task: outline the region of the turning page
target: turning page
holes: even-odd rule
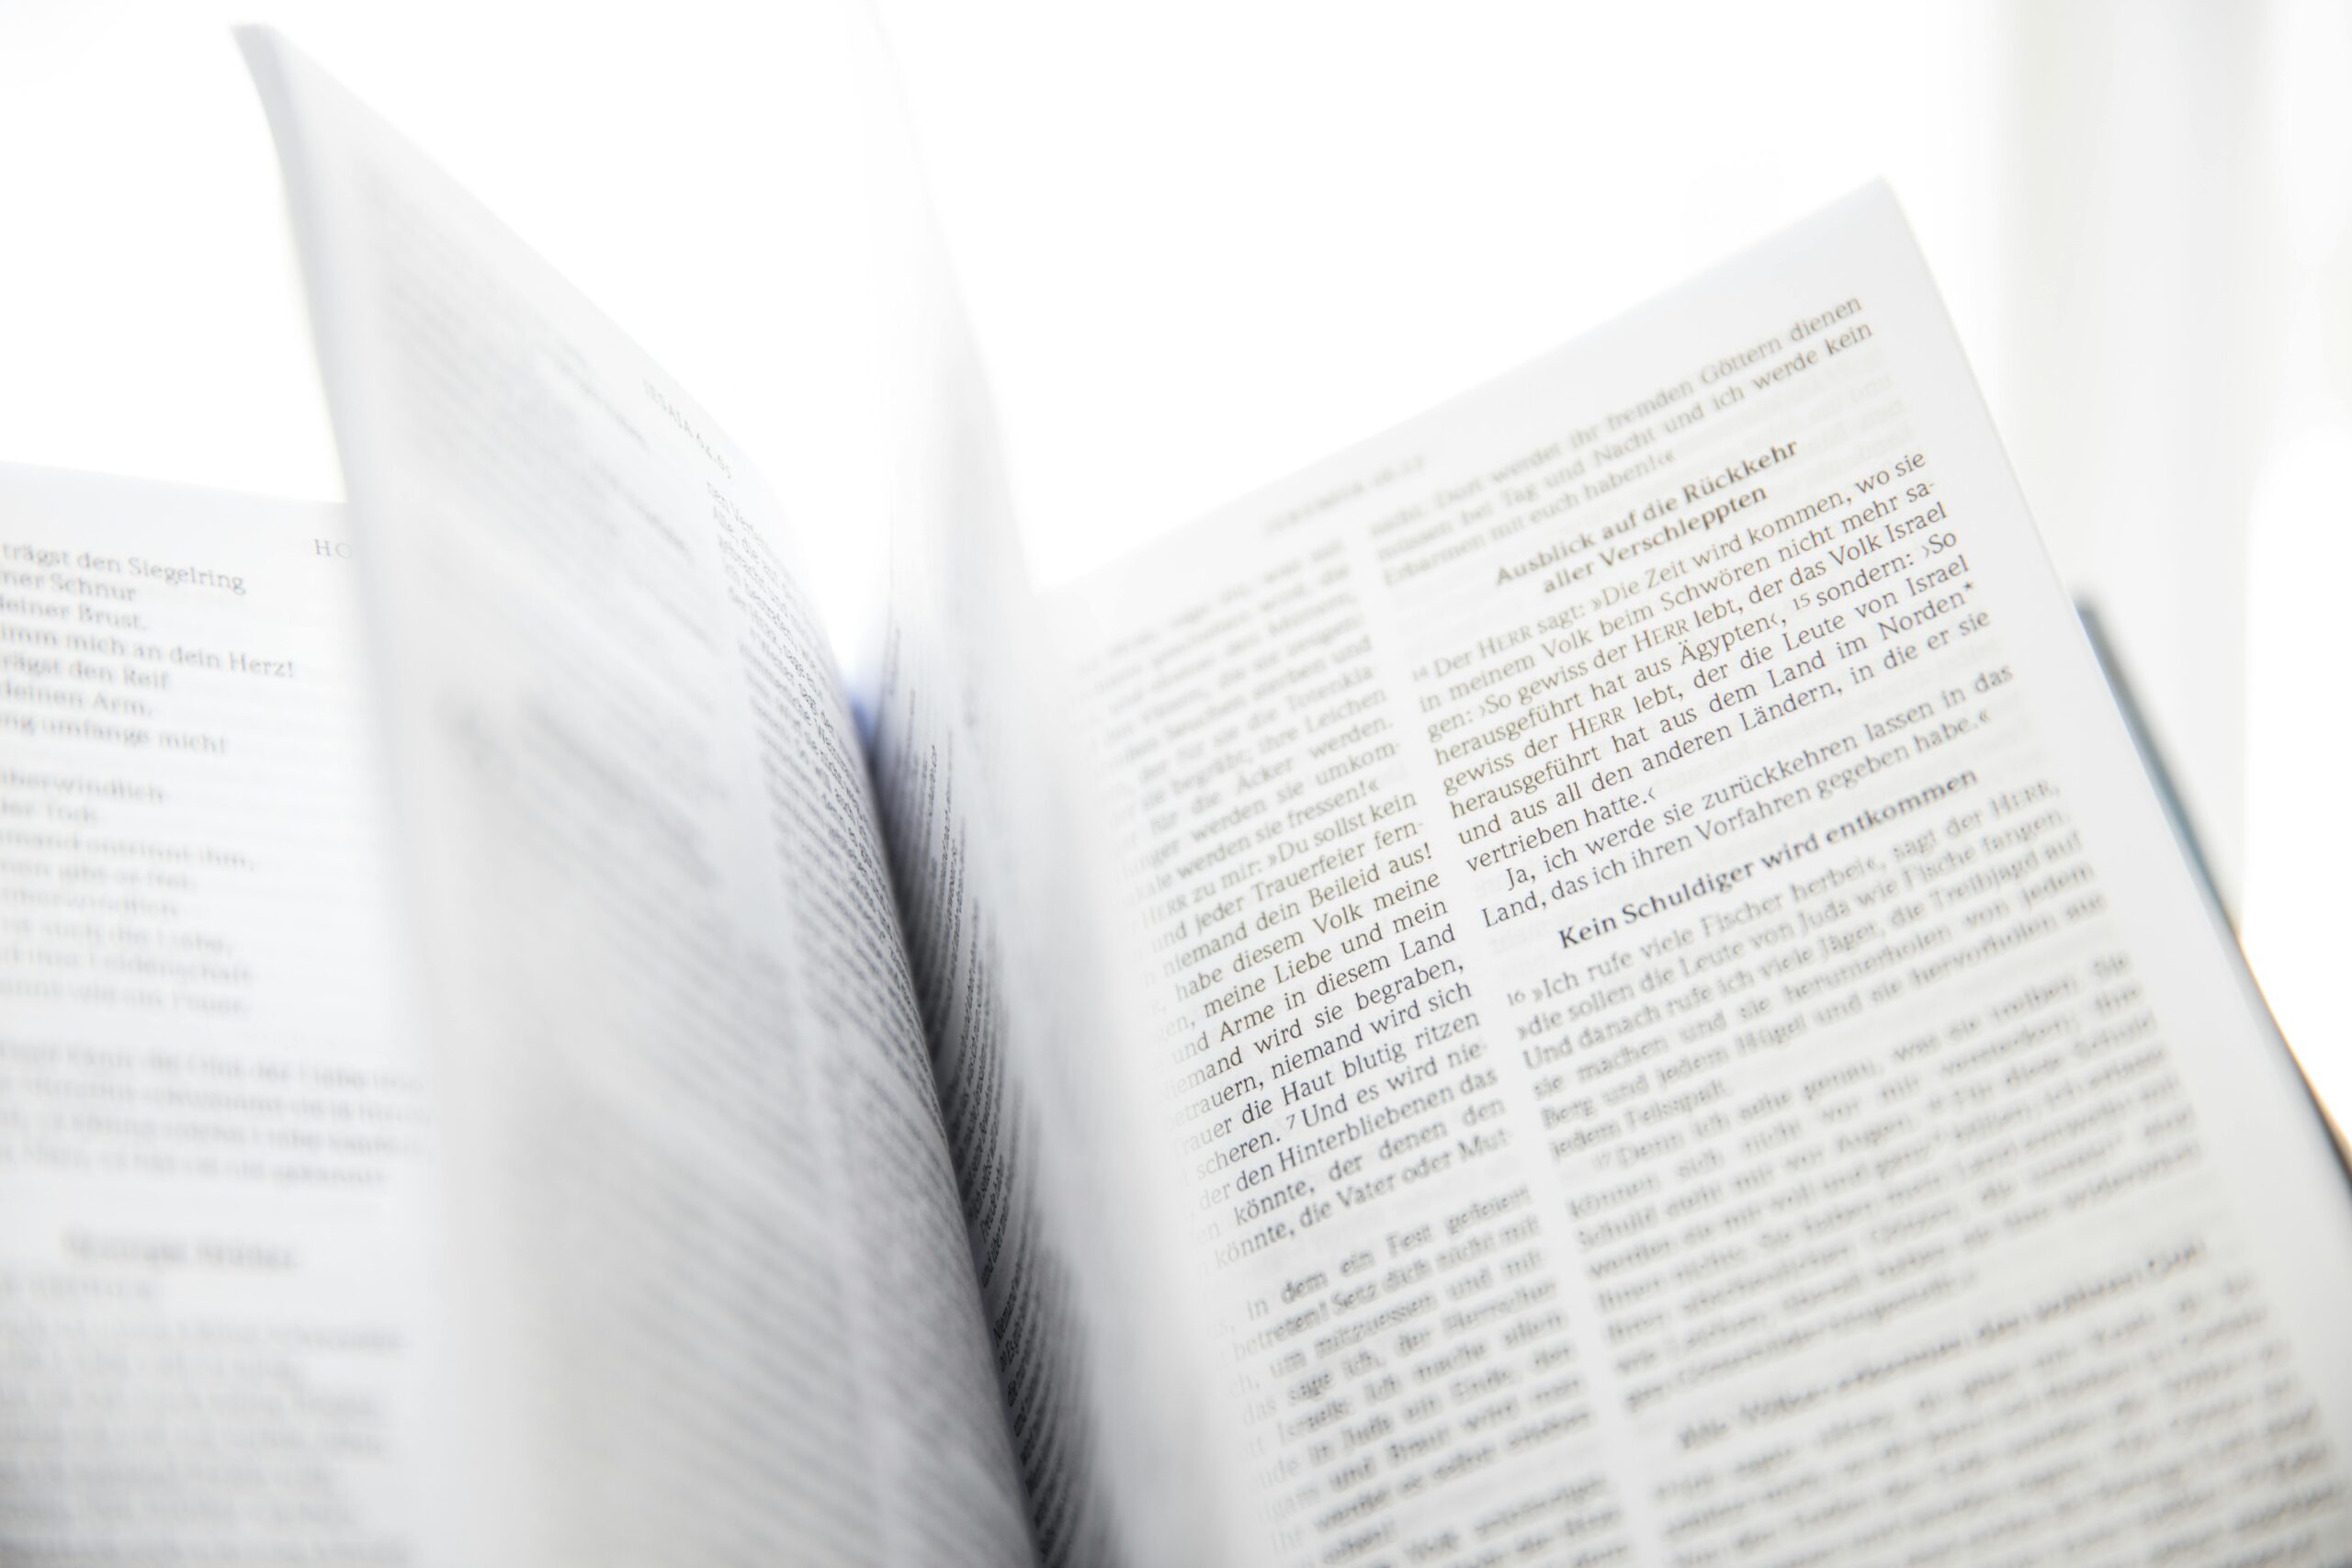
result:
[[[0,1558],[9,1562],[402,1562],[413,1543],[430,1283],[425,1239],[426,1102],[409,1045],[388,1028],[387,874],[373,729],[357,668],[356,565],[339,509],[51,471],[0,468],[0,1342],[9,1416],[0,1427]]]
[[[944,1117],[963,1190],[971,1243],[1044,1564],[1191,1564],[1236,1561],[1227,1460],[1233,1447],[1188,1359],[1206,1339],[1191,1290],[1165,1239],[1182,1222],[1164,1168],[1133,1158],[1158,1123],[1135,1062],[1101,1045],[1134,1009],[1102,908],[1104,825],[1067,769],[1069,734],[1009,504],[989,400],[878,49],[873,52],[877,161],[897,334],[889,362],[898,397],[888,626],[860,705]]]
[[[1090,686],[1102,787],[1117,798],[1164,1007],[1157,1054],[1225,1310],[1270,1529],[1295,1562],[2166,1560],[2342,1562],[2352,1438],[2352,1199],[2306,1094],[2163,818],[2030,524],[1930,283],[1889,195],[1873,189],[1567,349],[1271,490],[1067,592],[1058,608]]]
[[[371,635],[384,685],[411,957],[408,1022],[428,1040],[445,1129],[454,1378],[439,1561],[514,1563],[762,1561],[787,1541],[806,1561],[1027,1564],[1034,1551],[861,754],[795,566],[792,534],[741,454],[686,395],[496,221],[298,54],[266,33],[245,34],[285,164],[369,593]]]

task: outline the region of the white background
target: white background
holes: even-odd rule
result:
[[[2352,396],[2352,17],[2343,4],[1619,6],[882,2],[940,216],[992,375],[1033,565],[1049,582],[1533,355],[1871,177],[1887,176],[1912,217],[2062,570],[2109,621],[2283,1024],[2334,1100],[2352,1105],[2352,1053],[2335,986],[2352,835],[2338,807]],[[887,477],[858,305],[868,265],[857,94],[844,62],[861,19],[830,4],[599,6],[435,0],[364,10],[300,0],[235,10],[209,0],[0,0],[0,457],[326,499],[341,492],[266,127],[225,31],[234,20],[270,20],[420,141],[644,344],[747,447],[795,513],[842,624],[854,623]]]

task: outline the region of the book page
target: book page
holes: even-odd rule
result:
[[[1225,1306],[1269,1527],[1291,1562],[2343,1561],[2351,1546],[2352,1198],[2304,1090],[2164,820],[2036,536],[1921,262],[1884,190],[1868,191],[1611,327],[1172,537],[1061,599],[1070,645],[1089,681],[1101,786],[1117,798],[1164,1002],[1157,1055]]]
[[[354,555],[339,509],[59,472],[0,468],[0,1354],[9,1416],[0,1427],[0,1558],[9,1562],[406,1562],[414,1543],[423,1362],[431,1336],[425,1216],[427,1103],[412,1051],[387,1028],[390,986],[381,795],[358,646]]]
[[[689,398],[507,231],[313,67],[268,34],[244,34],[285,162],[359,547],[369,562],[370,627],[383,681],[413,982],[411,1025],[430,1042],[445,1137],[458,1399],[435,1550],[448,1562],[566,1563],[797,1560],[874,1563],[1029,1563],[1034,1551],[867,784],[827,645],[799,585],[792,532],[739,452]]]

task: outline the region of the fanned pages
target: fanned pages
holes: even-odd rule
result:
[[[444,1106],[462,1405],[443,1561],[519,1564],[758,1560],[788,1542],[804,1562],[1026,1563],[1032,1547],[866,782],[828,651],[796,580],[790,533],[739,453],[691,400],[484,211],[281,41],[243,34],[281,148],[372,606],[414,959],[414,1024],[430,1039]]]
[[[748,345],[790,384],[797,526],[706,411],[478,204],[273,34],[241,34],[277,138],[350,502],[348,511],[0,470],[0,1555],[11,1562],[343,1562],[432,1568],[720,1562],[1007,1568],[2088,1562],[2331,1566],[2352,1561],[2352,1185],[2161,809],[2030,520],[1893,197],[1869,189],[1584,340],[1293,478],[1043,603],[1026,582],[983,375],[871,36],[794,60],[778,93],[823,125],[862,71],[876,118],[780,156],[775,201],[824,261],[777,289],[801,342]],[[877,558],[888,520],[888,583],[823,627],[806,562]],[[842,681],[831,644],[879,627]]]
[[[1169,1238],[1184,1222],[1170,1166],[1153,1157],[1158,1120],[1140,1062],[1113,1044],[1138,998],[1116,953],[1120,926],[1099,916],[1118,896],[1102,874],[1109,825],[1096,820],[1097,796],[1072,774],[1063,699],[1013,525],[988,391],[877,53],[877,180],[893,197],[880,250],[893,271],[893,384],[899,389],[888,618],[871,691],[859,693],[874,770],[951,1145],[963,1179],[974,1253],[1045,1564],[1239,1562],[1229,1427],[1193,1371],[1206,1348],[1203,1313]]]

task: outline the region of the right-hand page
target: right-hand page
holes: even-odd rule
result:
[[[1271,1526],[1294,1561],[2340,1561],[2352,1540],[2346,1444],[2352,1439],[2352,1198],[2317,1116],[2170,833],[2033,528],[1929,279],[1890,195],[1873,188],[1557,354],[1283,483],[1066,592],[1059,607],[1165,995],[1164,1070],[1248,1401]]]

